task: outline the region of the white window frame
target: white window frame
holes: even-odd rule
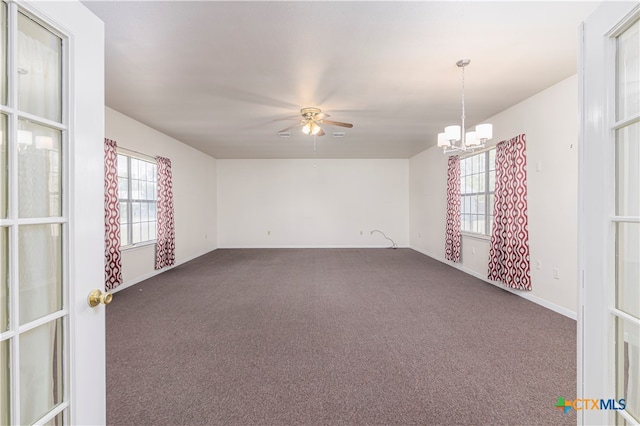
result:
[[[490,175],[489,164],[490,152],[495,150],[495,146],[478,152],[477,151],[470,155],[461,158],[461,172],[460,176],[461,182],[460,201],[461,199],[461,234],[489,240],[491,236],[491,222],[493,219],[491,197],[494,193],[495,189],[495,178],[494,181],[494,186],[490,188]],[[484,175],[485,181],[485,188],[483,192],[463,192],[463,183],[466,177],[472,173],[462,174],[462,162],[481,155],[484,157],[485,167]],[[484,215],[485,221],[484,232],[477,232],[464,229],[464,222],[465,214],[464,205],[464,196],[477,196],[479,195],[485,195],[485,206],[484,213],[475,212],[478,215]]]
[[[133,203],[140,203],[155,204],[156,218],[157,225],[157,163],[155,158],[121,148],[117,148],[117,152],[118,156],[123,156],[127,158],[127,166],[128,186],[127,190],[128,198],[118,198],[120,203],[127,203],[127,214],[126,223],[123,224],[122,210],[120,219],[121,239],[121,249],[124,250],[155,244],[157,240],[157,226],[155,233],[152,238],[133,243]],[[148,198],[144,199],[132,198],[132,194],[131,159],[153,164],[156,169],[154,184],[155,184],[155,197],[152,199]],[[123,227],[127,227],[127,241],[122,240],[122,231]]]

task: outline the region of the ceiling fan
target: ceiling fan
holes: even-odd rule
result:
[[[324,130],[320,127],[320,124],[352,128],[354,124],[329,120],[324,117],[329,117],[329,115],[322,112],[319,108],[313,107],[308,107],[300,109],[301,118],[298,124],[293,125],[279,131],[278,133],[284,133],[293,128],[302,126],[302,132],[308,135],[317,136],[324,136],[325,134]]]

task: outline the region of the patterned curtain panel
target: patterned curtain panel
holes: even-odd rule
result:
[[[459,156],[450,156],[448,160],[447,195],[447,213],[445,251],[445,258],[454,262],[460,262],[461,252],[461,233],[460,235],[461,226],[460,171],[460,160]]]
[[[120,216],[118,186],[117,145],[113,140],[105,139],[105,179],[104,186],[105,230],[105,289],[108,290],[114,289],[122,283],[122,267],[121,263]]]
[[[157,157],[158,185],[157,214],[157,232],[156,255],[155,269],[159,269],[175,264],[175,237],[174,214],[172,183],[171,161],[167,158],[161,157]]]
[[[496,148],[495,170],[496,168],[494,211],[494,218],[490,249],[488,279],[500,281],[507,287],[523,290],[531,290],[530,259],[528,236],[527,192],[526,159],[526,139],[524,134],[507,141],[501,141]]]

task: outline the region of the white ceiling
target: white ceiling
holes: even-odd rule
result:
[[[353,129],[326,126],[327,135],[316,140],[318,158],[407,158],[435,144],[436,136],[445,125],[458,123],[461,111],[461,73],[454,63],[461,58],[472,59],[465,73],[468,124],[474,125],[577,72],[578,26],[597,6],[599,2],[367,2],[290,2],[84,1],[85,5],[106,23],[106,103],[110,107],[217,158],[313,158],[313,138],[294,129],[290,138],[280,138],[276,132],[296,122],[277,120],[297,116],[301,107],[315,106],[330,114],[332,120],[354,123]],[[345,138],[333,138],[330,132],[346,130]]]

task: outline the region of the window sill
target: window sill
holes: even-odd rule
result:
[[[132,245],[125,246],[121,246],[121,252],[129,251],[144,247],[150,246],[156,244],[156,240],[150,240],[152,241],[147,241],[139,243]]]
[[[461,236],[466,237],[485,241],[490,242],[491,238],[489,235],[480,234],[461,231]]]

